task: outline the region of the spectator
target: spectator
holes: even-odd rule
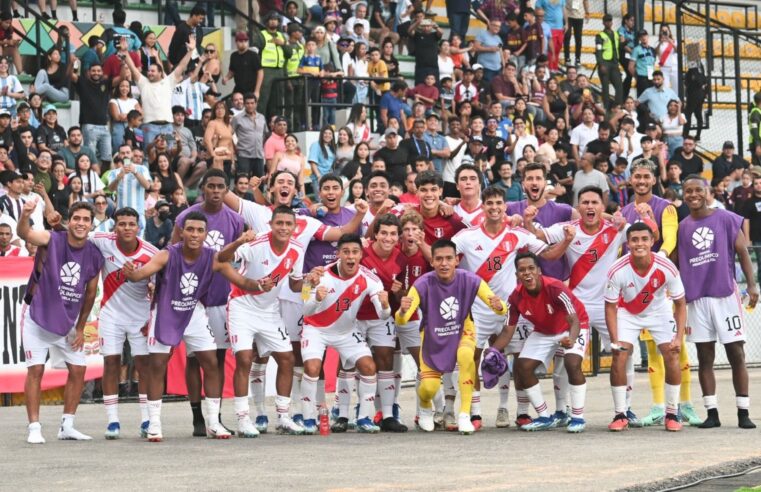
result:
[[[352,132],[346,127],[343,127],[338,130],[337,135],[336,156],[334,168],[332,172],[334,174],[339,174],[341,170],[347,163],[353,159],[355,150],[355,143],[352,136]]]
[[[636,77],[637,96],[640,97],[644,91],[650,87],[654,76],[656,56],[654,49],[649,46],[649,37],[646,30],[640,30],[638,33],[638,44],[633,49],[628,69],[630,74]]]
[[[584,21],[589,19],[589,13],[590,13],[588,0],[582,0],[583,10],[579,1],[570,1],[566,0],[564,13],[566,18],[566,27],[564,41],[564,56],[567,64],[570,64],[570,42],[573,31],[575,50],[575,61],[574,65],[578,67],[581,62],[582,34]]]
[[[172,102],[173,106],[182,106],[187,109],[185,123],[189,129],[195,128],[201,124],[202,113],[205,106],[205,97],[210,91],[216,93],[217,89],[216,85],[209,72],[204,71],[203,61],[206,60],[206,54],[203,54],[194,68],[186,71],[186,76],[175,88],[172,98]]]
[[[34,135],[32,127],[25,127],[14,134],[13,157],[13,161],[16,165],[17,169],[22,172],[32,169],[37,156],[37,150],[34,141]]]
[[[544,33],[541,24],[536,22],[535,11],[531,8],[527,8],[524,12],[525,25],[523,28],[525,34],[526,46],[525,55],[526,65],[531,66],[536,65],[537,57],[543,54],[546,41],[544,37]]]
[[[638,155],[642,153],[641,141],[644,136],[636,131],[634,121],[629,118],[625,118],[621,120],[619,135],[613,139],[618,148],[616,152],[617,157],[622,157],[626,158],[630,165]]]
[[[9,64],[8,59],[4,57],[0,57],[0,110],[6,110],[15,116],[16,112],[16,101],[24,98],[24,91],[17,77],[9,74]]]
[[[124,134],[123,143],[126,143],[135,149],[141,149],[145,148],[144,135],[141,128],[143,120],[142,114],[136,110],[131,110],[127,116],[127,127]]]
[[[85,155],[89,158],[90,162],[97,162],[97,157],[94,150],[88,146],[83,146],[83,134],[81,128],[78,126],[71,126],[68,131],[68,138],[66,141],[66,145],[57,153],[63,157],[67,169],[74,170],[76,169],[76,163],[81,155]]]
[[[285,136],[288,132],[288,127],[287,120],[282,117],[275,117],[272,127],[272,132],[265,142],[263,146],[266,169],[270,169],[272,165],[272,161],[276,152],[285,152]]]
[[[449,158],[451,152],[446,139],[440,132],[441,123],[441,119],[439,115],[433,112],[426,117],[426,130],[423,137],[430,149],[431,159],[433,161],[434,169],[440,174],[442,173],[445,160]]]
[[[161,56],[158,49],[159,47],[156,34],[153,31],[147,30],[144,35],[143,44],[139,51],[140,59],[140,66],[141,64],[143,74],[146,75],[148,69],[151,65],[156,63],[161,64]]]
[[[733,141],[725,141],[722,148],[722,153],[713,161],[712,168],[713,178],[721,180],[726,176],[730,176],[734,179],[738,179],[736,175],[741,175],[744,169],[748,169],[748,163],[738,155],[734,153],[735,147]]]
[[[455,67],[453,58],[451,57],[450,50],[450,43],[443,39],[439,44],[438,64],[439,80],[442,80],[447,77],[451,79],[454,78]]]
[[[103,170],[108,169],[112,156],[112,141],[108,126],[109,116],[108,111],[109,105],[110,89],[109,80],[103,77],[103,67],[97,64],[92,64],[85,77],[81,77],[76,71],[70,75],[74,83],[82,105],[86,110],[80,111],[79,124],[84,135],[84,144],[97,153]],[[98,161],[92,161],[94,167],[99,170]]]
[[[667,113],[663,118],[662,122],[663,134],[665,140],[668,148],[668,159],[672,156],[676,149],[682,146],[683,140],[683,128],[686,121],[685,115],[681,113],[681,102],[675,99],[669,101],[667,107]]]
[[[657,170],[658,169],[665,168],[665,161],[660,158],[655,150],[655,146],[656,144],[650,136],[644,134],[640,140],[641,153],[633,157],[631,161],[632,163],[640,159],[646,159],[652,162]],[[657,143],[661,144],[663,143],[659,142]]]
[[[119,43],[116,52],[107,57],[102,66],[102,70],[104,77],[110,80],[112,87],[117,87],[122,80],[134,81],[124,61],[129,57],[138,68],[141,68],[141,60],[138,51],[129,51],[129,45]],[[123,37],[118,37],[115,41],[120,41]]]
[[[62,216],[64,220],[68,220],[68,189],[66,185],[66,167],[63,163],[57,162],[52,165],[51,172],[53,179],[50,190],[46,192],[51,207]],[[107,201],[104,196],[98,200]]]
[[[177,172],[173,172],[170,168],[170,159],[168,155],[163,153],[157,155],[155,162],[148,168],[155,180],[157,179],[160,184],[159,190],[159,196],[168,197],[178,188],[184,188],[182,180]],[[146,208],[150,210],[150,206]]]
[[[585,153],[587,144],[593,140],[598,136],[598,125],[595,121],[595,114],[592,108],[585,108],[582,113],[582,122],[572,130],[570,136],[574,160],[580,163],[580,156]],[[593,165],[592,161],[589,166]]]
[[[635,21],[634,17],[630,12],[623,16],[621,25],[617,31],[621,41],[619,55],[619,60],[624,72],[623,89],[623,93],[625,97],[629,94],[632,85],[633,75],[629,70],[629,62],[632,58],[633,51],[637,43],[637,39],[635,27]]]
[[[132,163],[132,148],[127,145],[122,145],[118,150],[118,159],[114,159],[114,167],[107,174],[108,191],[116,192],[116,208],[129,207],[133,208],[138,212],[140,219],[141,231],[144,227],[145,205],[145,193],[151,186],[151,179],[149,170],[145,165]]]
[[[376,47],[372,47],[369,51],[370,60],[367,68],[369,77],[376,79],[376,80],[370,81],[370,86],[374,93],[375,94],[371,100],[378,100],[386,92],[390,89],[390,82],[386,81],[377,80],[378,79],[388,79],[390,76],[386,62],[382,59],[380,50]]]
[[[736,187],[731,193],[730,201],[733,205],[733,211],[741,215],[744,208],[744,203],[751,198],[754,193],[753,187],[754,175],[749,169],[746,169],[742,172],[741,185]]]
[[[131,83],[127,80],[122,80],[113,91],[113,97],[108,104],[108,110],[110,115],[111,127],[111,141],[112,149],[120,147],[124,140],[124,135],[127,128],[128,118],[128,114],[133,110],[142,111],[139,101],[131,95]]]
[[[603,122],[598,125],[598,133],[597,138],[589,142],[586,147],[586,152],[593,154],[596,160],[603,158],[607,160],[609,159],[612,153],[612,143],[613,141],[611,137],[612,132],[612,128],[610,124],[606,122]]]
[[[51,153],[58,153],[66,144],[66,132],[63,127],[58,124],[57,119],[57,109],[52,104],[48,104],[44,109],[43,118],[43,122],[38,128],[36,132],[36,140],[38,151],[47,151]],[[2,120],[0,117],[0,126]]]
[[[406,105],[405,98],[405,94],[407,90],[407,84],[403,81],[395,81],[392,85],[390,90],[382,96],[379,105],[379,130],[386,129],[390,118],[395,118],[400,124],[401,129],[406,127],[406,121],[403,109]]]
[[[667,113],[667,106],[670,101],[679,99],[674,91],[664,86],[664,77],[662,72],[654,70],[652,78],[653,84],[638,97],[639,104],[646,104],[651,117],[657,121],[662,122],[664,117]]]
[[[203,38],[203,30],[201,26],[206,15],[205,9],[199,5],[195,5],[191,10],[187,20],[177,25],[171,39],[168,49],[167,58],[170,65],[170,70],[175,68],[183,59],[188,52],[194,51],[196,47],[200,47],[200,42]],[[191,59],[195,60],[201,54],[197,52],[191,55]],[[196,42],[190,47],[192,37]]]
[[[495,77],[491,80],[491,91],[495,99],[500,102],[505,110],[512,108],[515,104],[516,98],[525,94],[525,89],[522,84],[518,81],[516,74],[517,68],[514,62],[511,61],[505,64],[502,74]]]
[[[244,94],[239,92],[233,92],[230,98],[231,103],[229,109],[233,117],[243,112],[245,107],[244,102]]]
[[[424,18],[416,18],[409,27],[409,34],[412,42],[415,47],[414,55],[415,57],[415,85],[423,83],[428,75],[434,75],[434,80],[439,81],[438,50],[438,43],[442,36],[442,32],[438,25],[432,20]]]
[[[561,185],[566,191],[557,197],[558,202],[570,205],[573,203],[573,189],[572,191],[574,177],[577,170],[575,162],[568,159],[570,153],[567,145],[562,143],[557,143],[554,149],[558,161],[552,163],[549,174],[550,178],[557,184]]]
[[[215,83],[220,79],[222,69],[218,51],[216,46],[212,43],[208,43],[204,48],[202,57],[205,56],[200,63],[201,64],[203,73],[207,73]]]
[[[176,169],[177,173],[188,188],[195,187],[207,169],[207,162],[198,160],[198,149],[192,132],[185,124],[186,109],[181,106],[175,106],[172,108],[173,118],[173,133],[175,137],[175,148],[178,150],[173,169]]]
[[[506,19],[507,25],[507,30],[504,37],[504,47],[506,51],[504,54],[516,65],[518,71],[521,71],[526,64],[526,51],[527,47],[526,32],[521,26],[517,15],[513,13],[509,13]]]
[[[551,38],[545,39],[545,41],[549,47],[548,51],[549,67],[552,72],[557,72],[559,68],[559,58],[563,42],[565,25],[564,16],[564,12],[566,0],[537,0],[534,5],[535,13],[541,23],[540,13],[544,15],[544,20],[550,30]]]
[[[264,173],[264,133],[266,126],[265,116],[257,111],[257,96],[250,91],[244,97],[244,110],[232,118],[231,123],[234,133],[237,138],[237,173],[249,176],[262,177]]]
[[[374,159],[378,158],[384,161],[387,172],[392,183],[403,183],[409,168],[410,158],[407,145],[400,145],[397,137],[399,131],[390,126],[384,133],[385,146],[376,152]]]
[[[82,201],[87,201],[91,202],[98,196],[104,196],[104,184],[100,179],[97,171],[93,169],[91,159],[85,154],[81,154],[76,161],[74,172],[69,175],[69,181],[75,176],[80,178],[82,187],[81,189],[82,197]]]
[[[230,114],[224,102],[219,101],[213,107],[212,117],[207,126],[204,136],[204,142],[205,146],[212,156],[212,162],[209,163],[209,168],[213,168],[224,169],[228,176],[231,176],[235,151]]]
[[[604,29],[596,36],[595,40],[596,50],[595,50],[597,65],[601,80],[602,92],[602,103],[606,110],[611,110],[610,97],[610,86],[612,83],[614,89],[615,97],[613,105],[618,106],[623,103],[623,87],[619,68],[620,58],[620,45],[619,34],[613,31],[612,26],[612,16],[606,13],[603,18]]]
[[[145,231],[145,240],[157,248],[162,249],[169,245],[174,225],[172,219],[170,218],[171,212],[170,204],[165,200],[159,200],[155,205],[155,209],[156,213],[147,221]]]
[[[127,39],[128,51],[132,52],[136,52],[140,49],[142,42],[135,32],[125,27],[126,17],[126,12],[120,7],[116,7],[112,14],[112,27],[105,30],[101,36],[106,45],[105,57],[108,57],[116,52],[122,36]]]
[[[494,77],[499,75],[503,65],[503,46],[502,39],[499,34],[502,24],[496,20],[490,20],[488,23],[488,29],[479,31],[474,42],[474,51],[478,58],[478,63],[483,69],[483,78],[486,83],[490,83]],[[473,68],[475,72],[475,64]]]
[[[61,64],[61,55],[59,50],[53,48],[47,52],[46,67],[39,70],[35,79],[33,87],[30,88],[30,92],[35,92],[50,101],[55,102],[65,102],[69,100],[68,78],[71,74],[67,72],[67,66]]]
[[[602,172],[594,168],[595,157],[590,153],[583,153],[579,161],[579,169],[575,174],[572,188],[573,194],[573,206],[578,205],[578,193],[584,188],[588,186],[595,186],[600,188],[603,192],[604,197],[603,202],[607,205],[609,194],[609,188],[607,178]]]
[[[14,38],[14,33],[12,25],[13,16],[5,10],[0,15],[0,56],[9,60],[12,58],[17,74],[23,74],[23,70],[19,48],[21,42],[21,38]]]
[[[261,64],[263,75],[258,94],[259,108],[266,117],[276,113],[275,109],[277,105],[282,104],[283,96],[283,88],[282,83],[274,83],[275,79],[284,78],[286,60],[292,56],[292,52],[285,35],[279,31],[280,19],[279,15],[274,11],[269,13],[264,22],[266,28],[260,32],[264,42],[261,51]],[[245,92],[250,91],[250,88],[242,87],[237,89]]]
[[[235,83],[233,90],[234,92],[249,93],[253,93],[258,99],[262,85],[264,73],[261,67],[261,62],[259,54],[251,50],[249,46],[249,38],[247,33],[240,31],[235,36],[235,40],[236,50],[230,54],[230,60],[228,66],[228,73],[221,79],[224,86],[229,80],[234,79]]]
[[[268,169],[268,175],[272,176],[279,171],[284,170],[289,172],[296,176],[299,189],[300,196],[306,196],[304,179],[307,168],[307,159],[299,150],[297,136],[288,133],[285,137],[285,150],[281,152],[276,152],[272,162],[272,168]],[[321,159],[319,155],[314,159]],[[313,148],[317,143],[312,145]]]
[[[684,127],[684,136],[690,134],[692,117],[694,115],[696,119],[697,127],[696,140],[700,142],[703,125],[703,105],[706,98],[708,87],[708,81],[701,63],[693,62],[688,62],[688,70],[684,77],[685,93],[686,98],[685,109],[685,115],[686,123]]]
[[[658,58],[658,65],[663,73],[665,81],[665,87],[670,88],[676,93],[679,93],[678,76],[678,51],[676,42],[673,38],[669,26],[665,24],[661,24],[658,44],[656,48],[656,54]]]
[[[694,174],[699,175],[703,174],[704,166],[703,160],[698,155],[694,153],[695,145],[694,137],[688,136],[684,138],[683,146],[675,152],[670,161],[674,161],[680,164],[682,176],[689,176]]]
[[[390,40],[386,38],[383,42],[381,50],[381,57],[385,64],[388,70],[389,78],[398,78],[399,74],[399,62],[395,57],[393,53],[394,43]]]
[[[494,186],[503,190],[504,194],[504,199],[506,203],[511,202],[518,202],[524,198],[521,183],[513,179],[513,173],[514,173],[512,165],[509,161],[502,161],[497,164],[497,171],[496,173],[499,179],[493,183]]]
[[[546,93],[543,102],[543,109],[545,116],[550,123],[555,121],[559,117],[568,118],[568,101],[564,92],[560,89],[560,85],[555,77],[551,77],[547,83]]]
[[[245,200],[254,201],[254,196],[250,189],[250,179],[248,175],[242,174],[237,174],[235,181],[234,186],[231,191],[239,197]]]
[[[389,38],[394,45],[398,45],[400,39],[399,34],[394,31],[396,21],[395,4],[388,0],[372,0],[372,16],[370,20],[370,38],[378,44]],[[400,44],[399,54],[402,48]]]
[[[112,232],[114,227],[114,220],[108,216],[108,199],[104,196],[98,196],[94,201],[94,208],[95,212],[93,218],[93,232]]]

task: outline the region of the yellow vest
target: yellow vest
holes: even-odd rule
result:
[[[602,49],[602,59],[606,61],[610,61],[614,60],[614,55],[619,54],[619,37],[617,33],[613,32],[613,39],[611,40],[607,33],[603,31],[599,33],[599,35],[603,42]]]
[[[288,76],[298,75],[298,68],[301,60],[305,51],[305,47],[300,43],[297,42],[292,48],[293,52],[291,58],[289,58],[286,64],[286,68]]]
[[[761,143],[761,139],[758,138],[761,134],[761,128],[759,127],[753,128],[753,121],[752,121],[754,114],[761,114],[761,108],[757,107],[758,106],[753,106],[748,116],[749,125],[750,131],[750,143],[752,144]]]
[[[278,32],[273,36],[269,31],[265,30],[261,32],[265,42],[261,56],[261,66],[267,68],[283,68],[285,63],[284,53],[282,47],[274,44],[273,39],[280,38],[285,41],[285,37],[282,33]]]

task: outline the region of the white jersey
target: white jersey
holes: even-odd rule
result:
[[[364,237],[367,233],[374,220],[375,220],[376,214],[368,207],[367,211],[361,222],[359,234]],[[390,213],[399,217],[403,214],[406,209],[403,204],[398,204],[389,210],[387,213]],[[356,210],[352,204],[347,204],[346,207],[353,211]]]
[[[152,279],[145,279],[139,282],[127,281],[121,270],[125,262],[129,261],[139,266],[146,265],[158,251],[154,246],[138,238],[138,247],[132,254],[128,255],[121,251],[118,245],[115,233],[93,233],[88,239],[99,249],[105,260],[102,271],[103,293],[101,304],[100,316],[108,319],[115,324],[139,324],[147,322],[150,316],[150,301],[148,295],[148,284]]]
[[[458,215],[462,220],[466,227],[471,228],[480,226],[485,221],[485,214],[482,208],[482,203],[479,199],[478,205],[472,210],[466,210],[463,206],[461,201],[454,206],[454,213]]]
[[[575,237],[565,253],[571,269],[569,285],[573,292],[585,305],[602,306],[604,297],[606,281],[608,273],[618,257],[620,249],[625,242],[626,232],[628,224],[620,231],[610,221],[603,221],[600,230],[592,235],[587,234],[581,226],[581,220],[577,220],[564,224],[556,224],[544,229],[547,240],[550,244],[561,242],[565,235],[563,228],[567,224],[572,224],[576,229]]]
[[[484,226],[460,231],[451,240],[456,244],[458,254],[462,255],[459,266],[464,269],[475,273],[485,281],[496,295],[505,300],[517,286],[517,280],[514,259],[517,253],[525,248],[536,254],[540,254],[546,249],[548,245],[523,228],[511,227],[505,223],[502,230],[493,236],[485,230]]]
[[[632,315],[640,317],[657,316],[672,316],[671,300],[683,298],[685,294],[684,287],[676,267],[671,261],[656,254],[652,255],[652,264],[648,272],[642,275],[635,271],[631,261],[631,255],[627,254],[614,263],[608,274],[608,278],[605,293],[605,302],[616,303],[627,312]]]
[[[271,242],[271,233],[266,233],[252,241],[240,246],[236,252],[236,261],[242,261],[239,273],[245,277],[256,280],[269,277],[275,282],[275,287],[268,292],[260,291],[246,291],[232,285],[230,300],[234,299],[258,310],[273,313],[279,313],[278,296],[282,290],[290,290],[290,287],[282,285],[288,284],[290,275],[297,279],[302,277],[304,250],[300,243],[291,239],[285,249],[279,254],[273,250]]]
[[[305,302],[304,311],[304,325],[327,331],[335,334],[350,333],[354,327],[358,311],[365,298],[369,297],[375,308],[380,319],[386,319],[391,315],[390,308],[384,310],[381,305],[378,294],[384,289],[381,280],[367,268],[361,266],[356,274],[352,277],[345,279],[340,278],[336,273],[337,269],[337,263],[327,266],[318,286],[325,286],[329,292],[321,302],[316,301],[316,287],[311,291],[309,300]]]

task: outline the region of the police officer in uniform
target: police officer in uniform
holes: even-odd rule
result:
[[[268,14],[265,20],[265,30],[261,31],[263,43],[261,53],[261,64],[263,71],[263,81],[259,98],[259,109],[268,118],[277,112],[276,106],[283,104],[283,83],[274,83],[275,79],[286,77],[285,65],[288,59],[291,58],[292,52],[285,35],[279,30],[281,23],[279,14],[273,11]]]
[[[609,103],[610,93],[609,95],[610,84],[613,84],[615,95],[614,105],[621,105],[623,102],[623,87],[621,75],[619,68],[620,44],[619,34],[612,29],[612,16],[606,13],[603,18],[604,30],[597,35],[595,42],[596,48],[595,52],[601,81],[602,91],[602,98],[603,104],[607,111],[612,107]]]

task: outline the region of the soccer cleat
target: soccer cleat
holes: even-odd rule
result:
[[[696,426],[701,425],[702,421],[697,414],[692,404],[690,403],[684,403],[679,405],[679,414],[681,422],[687,422],[691,426]]]
[[[453,413],[448,412],[444,414],[444,423],[443,427],[444,427],[446,431],[457,431],[458,429],[457,421]]]
[[[707,411],[708,415],[704,422],[697,427],[702,429],[709,428],[716,428],[721,426],[721,422],[720,422],[717,408],[712,408]]]
[[[380,430],[383,432],[391,432],[402,433],[407,432],[408,428],[393,417],[388,417],[381,420]]]
[[[627,417],[629,423],[629,427],[636,428],[644,427],[643,426],[643,424],[633,411],[629,408],[626,413],[626,419]]]
[[[109,423],[105,432],[105,438],[108,440],[112,440],[119,439],[120,435],[120,422],[112,422]]]
[[[256,417],[255,424],[256,428],[261,434],[265,434],[267,433],[268,425],[268,417],[265,415],[260,415]]]
[[[434,415],[433,411],[429,409],[425,409],[421,408],[419,411],[419,415],[417,423],[420,429],[425,432],[433,432],[435,427],[434,422]]]
[[[682,430],[682,425],[677,415],[673,414],[666,414],[665,419],[665,431],[676,432]]]
[[[644,427],[648,426],[659,425],[663,424],[665,415],[665,409],[660,406],[653,406],[649,414],[642,419],[641,422]]]
[[[72,427],[66,428],[61,426],[57,436],[59,440],[68,440],[87,441],[92,440],[92,437],[84,434],[78,431]]]
[[[44,444],[46,441],[43,436],[41,430],[41,425],[39,422],[35,422],[28,425],[28,432],[27,443],[32,444]]]
[[[195,420],[194,418],[193,425],[193,430],[192,437],[206,437],[206,426],[204,420]]]
[[[348,419],[344,417],[338,417],[335,422],[331,426],[331,432],[336,433],[343,433],[347,432],[349,425]]]
[[[370,418],[367,417],[357,420],[356,426],[357,432],[362,433],[376,433],[380,432],[380,427],[374,424],[374,422]]]
[[[750,420],[749,415],[747,409],[738,409],[738,427],[745,429],[753,429],[757,426]]]
[[[516,417],[516,422],[515,420],[516,425],[518,428],[522,428],[523,426],[531,423],[533,419],[528,415],[526,414],[521,414]]]
[[[260,434],[259,432],[252,422],[248,416],[238,421],[238,425],[237,436],[241,438],[257,438]]]
[[[398,422],[402,423],[401,416],[401,407],[398,403],[394,403],[392,407],[392,414],[393,418],[397,420]]]
[[[567,432],[572,433],[582,433],[585,429],[585,420],[580,418],[571,418],[567,426]]]
[[[291,418],[287,417],[282,417],[278,419],[278,423],[276,429],[278,434],[283,435],[302,435],[304,432],[304,428],[300,425],[294,422]]]
[[[220,423],[216,423],[206,428],[206,430],[208,439],[229,439],[233,435]]]
[[[509,417],[509,413],[508,409],[504,408],[499,408],[498,413],[496,419],[496,424],[495,424],[497,428],[508,428],[510,425]]]
[[[375,425],[378,426],[381,422],[383,419],[383,414],[381,410],[377,411],[372,420]]]
[[[140,428],[140,437],[142,438],[146,438],[147,436],[147,432],[149,424],[149,421],[145,421],[141,423]]]
[[[302,426],[304,430],[304,435],[313,435],[317,433],[318,429],[315,419],[304,419]]]
[[[568,426],[571,419],[569,418],[568,413],[561,411],[557,411],[551,415],[553,422],[553,427],[558,427],[560,428]]]
[[[470,415],[470,420],[475,430],[476,431],[480,430],[482,426],[482,417],[479,415]],[[459,430],[459,426],[458,424],[458,428]]]
[[[553,422],[552,417],[541,417],[541,416],[534,419],[529,423],[521,427],[522,430],[527,431],[537,431],[546,430],[552,428]]]
[[[475,426],[471,416],[465,413],[460,413],[457,420],[458,425],[457,430],[462,435],[471,435],[477,430]]]
[[[146,437],[149,442],[161,442],[163,439],[161,424],[160,421],[156,423],[150,423],[146,431]]]
[[[629,428],[630,422],[627,417],[625,413],[616,414],[612,422],[607,426],[610,431],[618,432],[626,430]]]
[[[303,416],[302,414],[294,414],[292,418],[292,421],[302,426],[304,421]]]
[[[340,414],[339,409],[337,405],[333,405],[335,406],[331,407],[330,414],[331,422],[336,422],[339,417]]]

